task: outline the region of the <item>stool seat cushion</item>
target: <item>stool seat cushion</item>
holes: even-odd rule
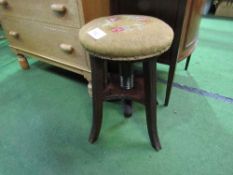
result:
[[[136,15],[116,15],[114,16],[104,17],[96,19],[88,23],[81,28],[79,35],[80,41],[84,48],[92,54],[104,59],[117,60],[121,61],[146,59],[146,58],[159,55],[169,49],[171,45],[174,35],[173,31],[169,25],[159,19],[152,17],[148,16]]]

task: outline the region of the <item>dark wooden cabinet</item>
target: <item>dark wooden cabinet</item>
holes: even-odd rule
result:
[[[192,53],[197,43],[198,39],[198,33],[200,22],[204,0],[188,0],[186,5],[184,22],[183,25],[179,49],[178,61],[181,61]]]
[[[182,60],[187,57],[189,57],[188,61],[189,63],[191,53],[192,53],[196,45],[197,41],[197,37],[200,21],[202,9],[205,0],[111,0],[111,14],[139,14],[152,16],[157,17],[161,19],[167,23],[173,28],[175,35],[174,41],[172,46],[169,51],[164,54],[160,56],[159,61],[161,63],[169,65],[169,73],[166,94],[165,105],[168,105],[175,71],[176,63]]]

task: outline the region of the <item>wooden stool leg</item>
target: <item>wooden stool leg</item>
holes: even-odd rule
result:
[[[174,78],[175,74],[176,65],[169,65],[169,72],[167,84],[166,91],[165,101],[164,105],[167,106],[168,106],[170,99],[172,88]]]
[[[188,56],[187,60],[186,61],[185,68],[186,72],[188,69],[191,57],[191,56],[192,55]]]
[[[123,113],[124,111],[124,115],[127,119],[128,118],[132,116],[132,100],[124,99],[123,102],[123,111],[124,109]]]
[[[133,64],[130,62],[123,62],[119,63],[119,65],[120,81],[120,85],[122,89],[129,90],[133,88],[134,88],[134,79],[133,68]],[[123,109],[124,115],[126,118],[130,118],[128,117],[132,116],[132,100],[127,99],[123,99]]]
[[[157,117],[156,94],[156,64],[155,60],[151,60],[143,62],[144,81],[145,91],[145,105],[146,111],[147,123],[148,133],[150,138],[151,144],[156,150],[160,150],[161,148],[161,146],[159,140],[157,129]]]
[[[103,99],[104,81],[104,60],[95,57],[91,57],[91,62],[92,80],[92,88],[93,112],[93,116],[91,132],[89,138],[89,142],[94,143],[98,138],[101,129],[103,110]]]

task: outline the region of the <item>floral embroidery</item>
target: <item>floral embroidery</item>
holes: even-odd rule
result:
[[[121,26],[117,27],[112,28],[112,32],[121,32],[125,30],[125,27]]]

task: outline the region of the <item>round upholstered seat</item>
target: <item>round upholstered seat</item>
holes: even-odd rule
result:
[[[88,23],[81,28],[79,35],[80,41],[84,48],[92,54],[105,59],[124,61],[138,59],[136,60],[144,59],[150,57],[159,55],[169,49],[171,45],[173,38],[174,34],[172,30],[169,25],[162,21],[156,18],[148,16],[134,15],[116,15],[114,16],[104,17],[96,19]]]

